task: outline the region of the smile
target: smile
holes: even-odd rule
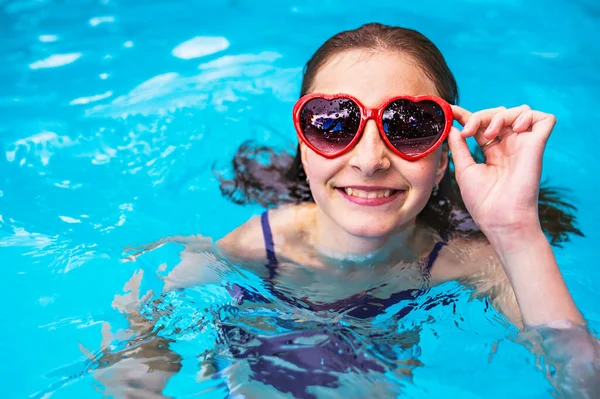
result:
[[[383,190],[368,191],[354,188],[347,187],[343,189],[347,195],[356,197],[373,199],[371,198],[381,198],[388,197],[397,190],[393,190],[389,189]]]
[[[336,191],[338,192],[348,201],[358,205],[371,206],[380,206],[391,202],[401,197],[405,197],[406,191],[404,190],[399,190],[381,187],[336,187]]]

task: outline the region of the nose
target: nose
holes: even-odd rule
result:
[[[381,137],[375,120],[368,120],[359,141],[352,150],[350,164],[354,168],[358,170],[366,176],[370,176],[379,171],[390,169],[391,164],[389,151],[385,143]]]

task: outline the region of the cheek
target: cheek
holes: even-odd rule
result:
[[[339,163],[337,159],[331,160],[321,157],[311,151],[306,154],[304,168],[311,183],[311,188],[325,184],[330,179],[331,179],[340,168]]]
[[[308,183],[313,197],[316,203],[321,207],[327,208],[332,194],[331,188],[329,186],[333,179],[343,167],[343,165],[339,159],[330,160],[319,156],[313,153],[309,153],[306,157],[304,166],[306,175],[309,179]]]
[[[409,163],[409,165],[405,164],[402,165],[401,173],[410,187],[409,191],[409,195],[404,207],[405,211],[409,211],[412,216],[416,216],[426,205],[429,200],[436,181],[437,162],[430,162],[427,159]]]
[[[416,169],[410,172],[412,173],[406,172],[404,174],[409,182],[412,188],[419,188],[429,186],[433,186],[435,178],[435,171],[431,168],[413,168]]]
[[[431,156],[436,155],[435,153],[425,158],[415,162],[403,162],[402,165],[398,165],[399,170],[401,170],[403,175],[409,183],[413,189],[417,189],[424,188],[428,190],[432,188],[435,184],[437,169],[439,162],[439,156]]]

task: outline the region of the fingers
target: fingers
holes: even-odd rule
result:
[[[471,117],[472,113],[471,112],[457,105],[451,105],[452,110],[454,119],[458,121],[463,127]]]
[[[506,111],[506,107],[498,107],[496,108],[483,110],[475,113],[471,117],[463,128],[462,133],[463,137],[477,136],[479,132],[479,136],[483,136],[483,131],[488,128],[494,117],[494,116]]]
[[[480,111],[472,113],[465,109],[458,106],[452,106],[454,119],[464,126],[461,132],[455,129],[463,140],[469,137],[474,137],[479,146],[487,150],[486,159],[493,162],[493,158],[498,154],[498,150],[490,147],[505,148],[504,146],[494,146],[499,142],[494,140],[498,138],[503,140],[512,135],[530,132],[534,135],[528,137],[535,141],[546,142],[550,135],[556,122],[556,118],[552,115],[532,110],[527,104],[513,108],[499,107]],[[463,143],[459,141],[457,137],[451,138],[453,133],[456,137],[456,132],[452,131],[448,141],[453,141],[454,146],[458,148],[458,151],[462,151]],[[469,166],[471,161],[464,154],[463,158],[465,167]]]
[[[454,163],[456,173],[459,175],[467,168],[472,165],[476,164],[469,149],[465,139],[461,134],[459,130],[452,126],[450,133],[448,137],[448,142]]]
[[[485,141],[493,139],[499,136],[503,138],[507,135],[513,133],[536,132],[536,135],[540,136],[545,139],[549,137],[557,120],[553,115],[533,110],[527,104],[517,107],[503,110],[492,116],[488,125],[483,132],[477,132],[475,136],[479,143],[479,138]],[[463,137],[465,135],[463,128]]]
[[[474,135],[480,128],[488,126],[493,116],[507,109],[504,107],[500,107],[488,109],[472,113],[458,106],[452,106],[453,114],[456,120],[463,126],[462,133],[463,137],[469,137]]]
[[[521,106],[512,108],[500,107],[484,110],[472,113],[458,106],[452,106],[454,117],[463,127],[461,134],[463,138],[474,137],[480,146],[498,137],[503,138],[511,134],[537,130],[544,132],[549,136],[555,122],[555,118],[551,115],[537,111],[533,111],[527,104]]]
[[[554,115],[541,112],[537,111],[532,111],[531,121],[531,125],[528,129],[537,134],[543,136],[547,141],[556,123],[556,118]]]
[[[498,136],[504,127],[512,127],[511,131],[515,131],[515,126],[518,122],[521,128],[525,127],[523,131],[527,130],[531,124],[532,112],[529,106],[525,105],[517,107],[503,110],[492,116],[487,127],[483,133],[486,140],[490,140]],[[530,123],[527,123],[528,119]]]
[[[518,116],[512,125],[513,129],[516,133],[521,133],[527,131],[531,126],[533,124],[534,114],[535,111],[527,110]]]

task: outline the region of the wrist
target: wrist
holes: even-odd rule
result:
[[[487,238],[502,264],[506,268],[513,264],[510,259],[517,259],[524,255],[532,252],[548,250],[552,252],[550,244],[540,226],[529,226],[531,227],[515,230],[507,230],[503,232],[496,231],[492,234],[485,234]]]
[[[531,326],[551,323],[557,320],[565,320],[579,325],[584,322],[581,314],[575,305],[563,278],[550,244],[540,227],[532,228],[516,230],[509,234],[499,234],[488,237],[512,287],[525,324]]]
[[[525,247],[529,247],[532,242],[548,241],[543,233],[539,219],[537,216],[532,216],[519,218],[518,222],[513,223],[500,226],[495,226],[486,228],[482,228],[482,231],[496,252],[503,252],[507,251],[518,250]]]

